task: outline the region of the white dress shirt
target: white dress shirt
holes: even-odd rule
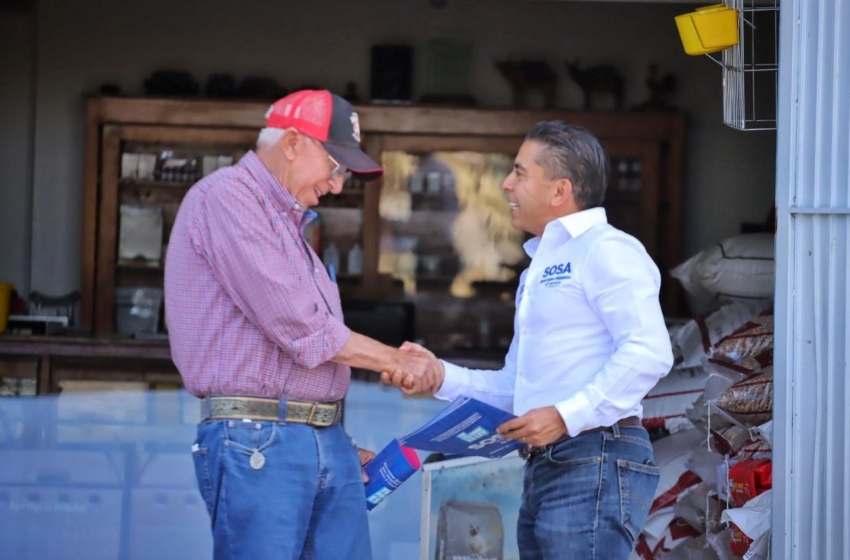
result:
[[[604,208],[593,208],[563,217],[547,224],[543,235],[527,241],[524,248],[532,259],[529,267],[522,273],[516,297],[514,336],[502,370],[472,370],[445,362],[446,379],[435,397],[449,401],[460,395],[471,396],[519,416],[534,408],[556,406],[572,437],[586,430],[611,425],[628,416],[642,416],[641,400],[671,368],[673,359],[669,337],[659,303],[660,275],[658,269],[638,240],[608,224]]]

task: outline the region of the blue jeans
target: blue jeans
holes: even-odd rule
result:
[[[209,420],[199,424],[193,455],[199,487],[211,518],[215,560],[338,560],[343,557],[354,560],[372,560],[364,488],[356,447],[340,425],[324,428],[316,428],[302,424],[232,420]]]
[[[652,448],[646,431],[640,426],[620,428],[615,426],[611,430],[589,433],[549,446],[528,460],[524,473],[524,485],[517,530],[520,559],[527,560],[627,560],[649,512],[660,476],[660,469],[654,465]]]

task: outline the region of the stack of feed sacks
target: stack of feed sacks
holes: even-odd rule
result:
[[[656,461],[662,472],[656,496],[632,557],[638,559],[733,559],[749,553],[748,558],[767,557],[770,524],[761,513],[770,507],[771,457],[770,430],[772,414],[773,348],[773,235],[757,234],[734,237],[698,254],[672,271],[682,282],[697,318],[669,326],[676,362],[669,375],[662,379],[644,400],[644,425],[653,433]]]

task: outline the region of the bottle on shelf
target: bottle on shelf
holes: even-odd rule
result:
[[[479,321],[477,335],[477,344],[479,348],[488,349],[491,347],[491,324],[487,317],[482,317]]]
[[[362,274],[362,250],[358,242],[355,242],[347,254],[347,272],[351,274]]]

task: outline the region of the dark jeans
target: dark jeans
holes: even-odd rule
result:
[[[646,430],[639,426],[622,428],[615,426],[611,430],[585,434],[551,446],[529,459],[525,467],[524,486],[517,531],[520,556],[521,560],[627,560],[649,512],[660,476],[660,469],[654,465],[652,448]]]
[[[302,424],[230,420],[213,420],[200,423],[193,453],[199,486],[211,517],[215,560],[338,560],[342,558],[354,560],[372,560],[364,488],[356,447],[340,425],[324,428],[315,428]]]

